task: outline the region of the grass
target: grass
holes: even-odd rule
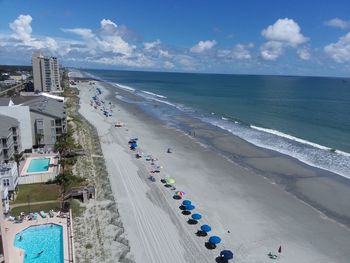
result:
[[[60,196],[60,187],[59,185],[51,184],[28,184],[26,185],[19,185],[19,189],[17,197],[16,197],[15,201],[11,202],[11,204],[16,204],[27,203],[28,201],[28,195],[30,199],[30,202],[37,202],[46,201],[57,200]]]
[[[80,206],[80,202],[78,200],[72,199],[70,201],[70,207],[72,211],[72,214],[73,218],[76,217],[78,217],[82,215],[85,209],[85,208]]]
[[[22,212],[24,212],[26,214],[30,213],[28,212],[38,212],[43,210],[43,211],[47,212],[52,209],[55,211],[57,211],[61,209],[61,203],[59,202],[54,202],[56,203],[51,203],[34,205],[30,205],[30,211],[29,210],[29,206],[27,205],[16,207],[12,209],[11,210],[10,212],[11,216],[17,216]]]

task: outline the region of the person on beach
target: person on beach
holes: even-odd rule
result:
[[[281,245],[278,250],[278,253],[281,253],[282,251]]]

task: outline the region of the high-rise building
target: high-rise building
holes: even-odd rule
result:
[[[43,55],[39,53],[39,54],[35,53],[32,57],[32,64],[34,84],[34,90],[42,92],[50,92],[61,91],[60,79],[59,70],[59,66],[58,61],[56,57],[48,57]]]

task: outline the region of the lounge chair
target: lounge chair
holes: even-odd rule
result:
[[[41,211],[39,212],[41,217],[44,218],[48,217],[47,216],[45,212],[43,211]]]
[[[51,210],[49,212],[49,217],[52,218],[54,217],[54,212],[55,211]]]

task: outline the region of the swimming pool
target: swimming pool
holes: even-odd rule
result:
[[[59,225],[53,224],[43,224],[45,225],[32,226],[16,234],[14,244],[17,247],[25,250],[24,263],[42,263],[46,262],[55,263],[63,263],[64,256],[63,253],[63,227]]]
[[[39,159],[34,159],[30,160],[30,163],[27,170],[28,173],[39,172],[44,172],[48,171],[50,162],[50,158],[37,158]]]

